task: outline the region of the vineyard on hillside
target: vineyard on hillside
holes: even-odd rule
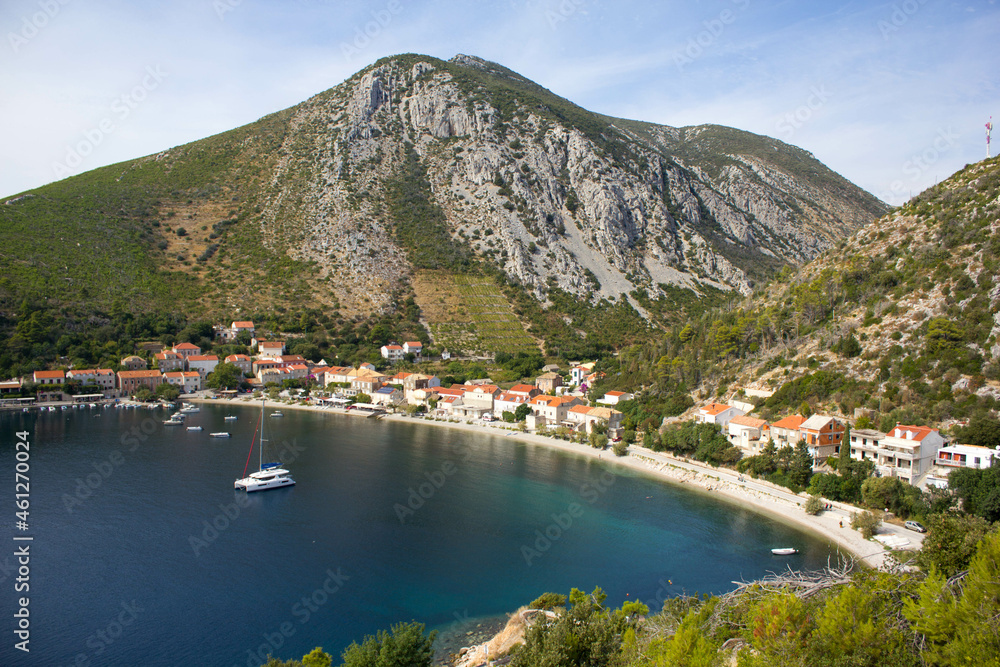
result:
[[[521,352],[538,354],[538,343],[528,334],[499,288],[491,278],[450,273],[443,271],[422,271],[414,278],[414,286],[418,305],[436,348],[456,353],[491,355],[500,352],[516,353]]]

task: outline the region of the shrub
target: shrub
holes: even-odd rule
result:
[[[860,514],[856,512],[852,513],[851,518],[851,528],[859,531],[865,539],[871,539],[874,535],[876,531],[881,524],[881,519],[872,512],[867,511]]]

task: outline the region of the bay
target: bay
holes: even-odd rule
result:
[[[0,665],[179,665],[258,665],[271,653],[286,660],[321,646],[336,656],[349,643],[400,621],[417,620],[438,629],[512,611],[544,592],[601,586],[615,605],[638,598],[657,610],[664,598],[686,593],[719,593],[733,588],[733,580],[756,578],[785,567],[820,568],[836,553],[831,545],[781,523],[704,494],[589,459],[487,433],[472,433],[422,424],[287,410],[283,419],[266,418],[270,452],[282,454],[298,485],[248,496],[233,490],[233,481],[243,472],[259,409],[212,405],[189,417],[186,424],[204,426],[200,433],[163,425],[164,410],[85,409],[40,413],[6,413],[0,417],[0,456],[12,471],[17,431],[30,433],[31,515],[31,570],[30,579],[31,653],[14,650],[12,614],[6,614]],[[0,557],[4,610],[15,607],[13,547]],[[773,546],[794,546],[803,552],[792,561],[770,556]],[[210,439],[210,431],[231,431],[232,439]]]

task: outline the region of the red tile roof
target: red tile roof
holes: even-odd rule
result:
[[[186,350],[195,349],[199,350],[202,349],[193,344],[189,343],[182,343],[174,346],[174,351],[179,349]]]
[[[897,424],[888,435],[892,437],[897,437],[913,441],[920,441],[932,433],[938,430],[923,426]],[[913,437],[907,439],[907,432],[913,433]],[[901,434],[897,436],[897,430],[902,430]]]
[[[34,377],[43,379],[64,378],[65,376],[65,372],[61,370],[56,370],[52,371],[34,371]]]
[[[716,403],[712,402],[703,408],[701,408],[699,412],[706,414],[709,416],[714,416],[732,408],[729,405]]]
[[[793,430],[798,430],[801,425],[806,421],[806,418],[800,415],[792,415],[772,424],[772,428],[779,428]]]
[[[742,415],[733,418],[729,423],[732,424],[747,426],[753,428],[761,428],[767,425],[766,420],[754,418],[746,415]]]

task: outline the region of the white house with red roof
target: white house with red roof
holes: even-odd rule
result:
[[[601,398],[596,401],[598,403],[610,406],[616,405],[620,402],[634,399],[635,395],[632,393],[614,390],[616,391],[609,391]]]
[[[258,341],[257,345],[258,357],[279,358],[285,353],[285,345],[284,341]]]
[[[83,387],[94,386],[99,388],[104,392],[108,392],[115,389],[116,382],[114,370],[106,369],[80,369],[67,371],[66,376],[67,381],[72,380],[79,382]]]
[[[523,396],[527,399],[530,399],[543,393],[536,385],[518,384],[510,388],[506,393]]]
[[[733,417],[745,414],[742,410],[733,406],[713,402],[699,409],[695,417],[695,422],[714,424],[725,430]]]
[[[559,426],[567,419],[566,415],[571,407],[585,405],[581,398],[570,396],[556,396],[540,395],[531,399],[529,405],[532,411],[533,423],[528,424],[529,428],[541,426]]]
[[[188,394],[196,392],[201,390],[203,385],[203,377],[196,371],[170,371],[172,372],[163,373],[163,377],[166,382],[179,388],[181,393]]]
[[[418,359],[422,353],[422,343],[418,341],[413,341],[411,342],[404,342],[402,346],[404,354],[414,354]]]
[[[592,407],[584,405],[575,405],[566,410],[566,416],[562,424],[578,431],[582,431],[588,434],[594,430],[594,426],[601,423],[607,424],[607,435],[614,437],[620,429],[623,413],[608,407]]]
[[[43,385],[48,385],[63,384],[66,379],[66,375],[65,371],[59,370],[55,370],[51,371],[33,371],[33,380],[36,384]]]
[[[912,485],[918,484],[923,476],[929,471],[937,456],[938,451],[945,445],[945,441],[937,429],[921,426],[898,424],[879,442],[876,468],[882,475],[896,477]]]
[[[762,448],[768,438],[770,429],[766,420],[754,418],[747,415],[737,415],[730,420],[728,426],[728,438],[733,445],[749,452],[755,452]]]
[[[530,398],[522,394],[517,394],[510,392],[502,392],[494,401],[494,412],[496,417],[501,417],[505,411],[513,414],[519,406],[528,402]]]

